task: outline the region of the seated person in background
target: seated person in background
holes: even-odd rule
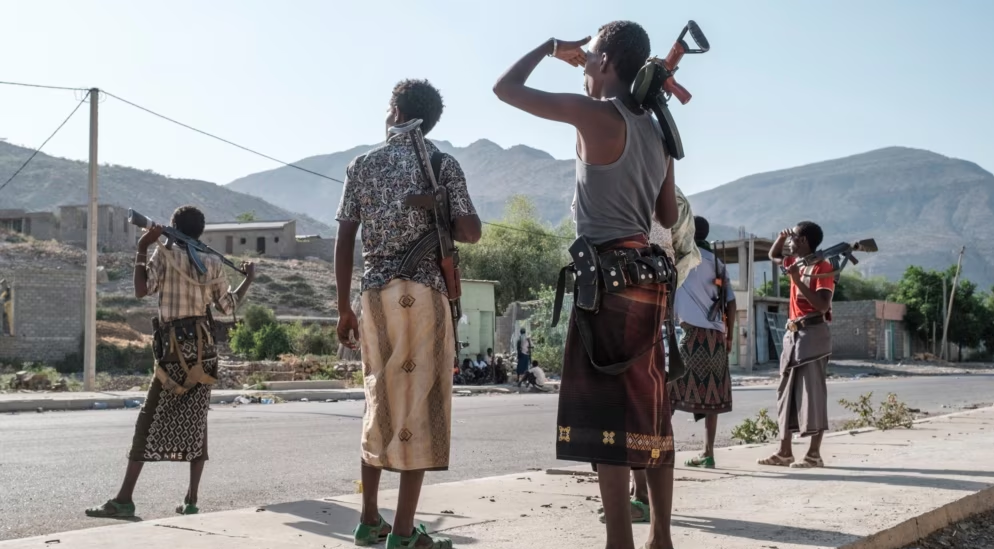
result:
[[[530,367],[525,374],[524,379],[524,383],[540,391],[548,391],[549,389],[545,387],[547,380],[543,370],[539,367],[539,363],[537,360],[533,360]]]
[[[494,382],[498,384],[504,384],[508,382],[508,374],[505,367],[502,357],[496,357],[494,364]]]

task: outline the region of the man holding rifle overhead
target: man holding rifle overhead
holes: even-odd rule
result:
[[[145,462],[173,461],[190,463],[190,484],[182,505],[175,508],[178,514],[196,514],[199,482],[208,456],[207,419],[212,386],[216,381],[218,365],[215,347],[213,318],[209,308],[211,304],[223,314],[231,314],[244,297],[255,276],[254,263],[243,263],[240,270],[247,276],[235,291],[231,291],[224,269],[224,258],[211,254],[198,255],[207,272],[199,273],[184,242],[199,239],[205,227],[204,213],[192,206],[182,206],[174,212],[168,232],[179,232],[182,239],[171,238],[172,247],[157,246],[149,258],[146,250],[163,235],[164,227],[150,223],[138,243],[133,276],[136,298],[158,295],[158,316],[153,320],[154,334],[155,375],[138,417],[125,478],[117,496],[103,505],[86,511],[90,517],[119,518],[135,517],[133,491]]]
[[[781,231],[771,250],[770,257],[773,262],[786,268],[790,277],[789,320],[786,327],[780,364],[780,383],[777,391],[778,401],[778,417],[781,448],[775,455],[759,460],[759,464],[797,468],[824,467],[820,451],[823,434],[828,428],[826,371],[832,348],[831,332],[828,324],[831,320],[831,306],[835,285],[835,274],[832,264],[827,260],[810,260],[823,239],[822,229],[814,222],[804,221],[793,228]],[[799,433],[801,437],[811,437],[810,447],[803,461],[795,462],[791,442],[793,433]]]
[[[355,545],[370,546],[385,540],[387,549],[408,548],[450,549],[451,540],[430,537],[425,527],[413,525],[425,471],[446,471],[449,464],[453,365],[456,358],[455,303],[459,291],[453,241],[473,243],[481,237],[481,223],[470,198],[464,173],[457,161],[423,138],[440,120],[444,104],[438,90],[425,80],[404,80],[394,87],[386,117],[387,140],[383,145],[354,159],[349,166],[337,217],[339,228],[335,261],[339,313],[338,336],[342,343],[354,349],[356,337],[361,345],[366,402],[361,441],[361,471],[363,502],[359,525],[354,530]],[[398,503],[392,528],[378,513],[378,490],[382,470],[400,472]],[[362,229],[363,269],[360,324],[350,302],[354,244],[359,225]]]
[[[499,99],[532,115],[572,125],[577,130],[576,241],[570,248],[578,287],[568,328],[557,427],[557,458],[592,463],[597,469],[605,514],[608,549],[634,548],[629,497],[629,477],[631,469],[646,469],[651,503],[650,549],[671,549],[670,519],[672,500],[674,451],[667,394],[664,347],[661,334],[669,297],[666,280],[674,272],[670,258],[657,246],[650,246],[648,238],[654,217],[665,229],[674,226],[678,217],[671,157],[663,146],[663,133],[649,111],[631,93],[636,76],[650,55],[650,37],[640,25],[629,21],[616,21],[603,26],[595,38],[569,42],[551,38],[526,54],[502,75],[493,88]],[[538,63],[550,56],[583,70],[586,95],[544,92],[525,85]]]

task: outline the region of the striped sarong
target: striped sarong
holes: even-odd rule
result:
[[[709,414],[720,414],[732,411],[732,386],[724,333],[718,330],[697,327],[683,322],[681,326],[684,332],[679,344],[680,355],[689,373],[670,385],[669,394],[674,410],[693,413],[696,422]]]
[[[361,441],[362,462],[368,466],[392,471],[447,470],[449,465],[453,366],[455,358],[454,336],[449,305],[444,295],[424,285],[404,279],[393,279],[385,287],[363,291],[360,336],[366,402]]]

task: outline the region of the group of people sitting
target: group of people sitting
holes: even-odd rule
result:
[[[509,382],[509,373],[505,365],[504,357],[494,356],[492,348],[488,348],[486,354],[478,354],[475,360],[466,357],[461,364],[455,364],[453,371],[453,385],[474,385],[505,384]],[[549,390],[545,387],[547,379],[537,360],[530,360],[530,367],[522,374],[518,375],[516,381],[518,387],[524,386],[543,391]]]

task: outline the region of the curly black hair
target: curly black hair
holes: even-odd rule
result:
[[[633,83],[638,72],[650,56],[651,50],[650,38],[646,32],[639,24],[629,21],[614,21],[601,27],[598,32],[597,53],[604,53],[613,65],[620,79],[628,85]]]
[[[815,223],[810,221],[803,221],[797,224],[798,236],[805,238],[812,252],[816,250],[819,247],[823,240],[823,231],[821,227]]]
[[[202,211],[191,205],[178,207],[174,212],[171,219],[171,225],[184,234],[191,238],[199,239],[205,228],[205,217]]]
[[[701,241],[702,240],[706,240],[709,235],[710,227],[708,220],[701,216],[694,216],[695,234],[695,240]]]
[[[395,107],[408,119],[420,118],[422,122],[420,127],[423,134],[427,135],[439,121],[444,108],[444,104],[440,93],[428,80],[420,80],[408,79],[400,82],[394,87],[390,101],[390,106]]]

